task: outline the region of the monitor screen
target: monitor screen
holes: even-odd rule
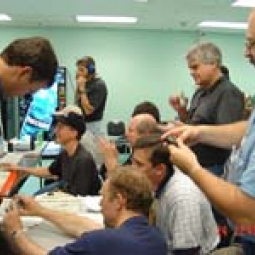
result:
[[[32,100],[31,102],[20,131],[20,139],[21,139],[27,136],[33,137],[35,138],[40,131],[49,131],[53,120],[53,114],[58,106],[58,84],[62,81],[63,77],[63,73],[60,68],[55,76],[54,84],[49,88],[45,89],[41,89],[36,92],[32,96]]]

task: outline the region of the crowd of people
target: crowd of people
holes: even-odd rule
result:
[[[216,255],[239,254],[251,255],[255,253],[255,233],[240,233],[240,227],[252,228],[255,221],[254,211],[255,205],[255,175],[254,124],[255,112],[252,112],[249,119],[244,119],[245,105],[244,95],[230,79],[228,71],[223,65],[222,54],[218,46],[210,42],[195,44],[186,55],[187,64],[196,85],[196,90],[189,104],[177,95],[170,97],[170,105],[176,112],[178,120],[162,125],[159,108],[151,102],[145,101],[135,106],[126,130],[126,136],[131,152],[127,160],[120,166],[119,153],[114,143],[101,136],[101,126],[108,94],[106,84],[97,74],[95,61],[90,55],[77,60],[75,105],[70,105],[54,113],[56,142],[62,145],[62,151],[48,167],[23,167],[12,164],[4,164],[5,170],[47,178],[53,178],[54,182],[38,191],[36,195],[57,189],[72,195],[101,195],[101,207],[104,223],[100,224],[86,217],[63,213],[49,209],[41,205],[31,197],[18,195],[14,197],[4,217],[0,251],[6,254],[26,254],[30,255],[51,254],[102,254],[193,255],[212,254]],[[49,41],[40,37],[17,39],[4,49],[0,55],[0,96],[15,96],[33,92],[45,86],[51,86],[58,66],[57,58]],[[48,251],[33,241],[25,232],[20,217],[24,215],[38,216],[47,220],[59,227],[67,234],[76,237],[75,241],[52,249]],[[246,34],[245,57],[255,66],[255,11],[252,11],[248,19],[248,26]],[[88,142],[89,137],[94,138],[90,142],[96,145],[97,153],[92,152]],[[230,235],[225,241],[220,230],[226,227]],[[97,161],[97,154],[101,155],[102,164]],[[85,135],[84,143],[80,142]]]

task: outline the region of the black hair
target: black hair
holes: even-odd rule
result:
[[[146,114],[146,113],[150,115],[159,123],[161,118],[159,110],[155,104],[149,101],[144,101],[135,106],[134,111],[133,109],[132,117],[133,117],[139,114]]]
[[[151,151],[150,157],[149,159],[153,167],[159,164],[163,164],[167,166],[168,171],[169,171],[171,176],[173,175],[174,171],[173,165],[170,159],[170,153],[168,149],[167,145],[163,140],[162,142],[161,136],[159,133],[155,134],[140,137],[136,142],[133,147],[134,151],[136,149],[150,149]]]
[[[10,66],[30,66],[32,69],[31,81],[47,81],[47,87],[51,86],[54,82],[54,78],[57,71],[58,63],[57,58],[52,47],[51,43],[46,39],[42,37],[32,37],[28,38],[23,38],[15,40],[4,49],[1,54],[2,59]]]

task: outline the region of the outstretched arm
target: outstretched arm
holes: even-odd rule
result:
[[[183,125],[171,126],[168,131],[166,131],[162,138],[169,136],[176,136],[187,144],[192,144],[201,143],[208,144],[223,148],[230,149],[234,145],[238,146],[240,143],[245,133],[247,126],[247,121],[242,121],[231,124],[221,125],[214,126],[212,125]]]
[[[244,193],[241,189],[236,186],[221,179],[212,174],[207,170],[203,168],[198,162],[194,153],[178,139],[178,147],[170,145],[169,148],[171,155],[171,161],[175,164],[196,183],[205,194],[215,207],[220,211],[226,216],[235,222],[241,224],[247,225],[251,225],[255,223],[255,217],[254,213],[255,207],[255,199],[251,197]]]
[[[14,202],[11,207],[6,214],[3,220],[4,229],[6,236],[9,241],[10,245],[14,246],[14,250],[16,250],[20,253],[17,254],[36,255],[46,255],[47,251],[38,245],[29,238],[26,235],[21,222],[18,211],[17,207]]]
[[[57,211],[52,210],[42,206],[36,201],[32,197],[18,196],[15,199],[22,201],[22,206],[20,209],[20,213],[23,215],[38,216],[47,220],[51,222],[62,230],[69,235],[75,237],[79,237],[82,233],[91,231],[97,229],[103,228],[103,225],[100,224],[86,217],[80,216],[73,214],[68,213],[64,213]]]

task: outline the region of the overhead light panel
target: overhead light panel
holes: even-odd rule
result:
[[[112,16],[100,16],[82,15],[77,15],[76,18],[77,21],[80,22],[105,23],[135,23],[139,20],[135,17],[130,17]]]
[[[255,7],[255,0],[236,0],[232,5],[232,6],[237,7]]]
[[[247,27],[247,23],[237,22],[228,22],[212,21],[203,21],[197,26],[201,27],[218,28],[236,29],[238,29],[245,30]]]
[[[10,16],[6,14],[0,14],[0,21],[11,21],[12,20]]]

